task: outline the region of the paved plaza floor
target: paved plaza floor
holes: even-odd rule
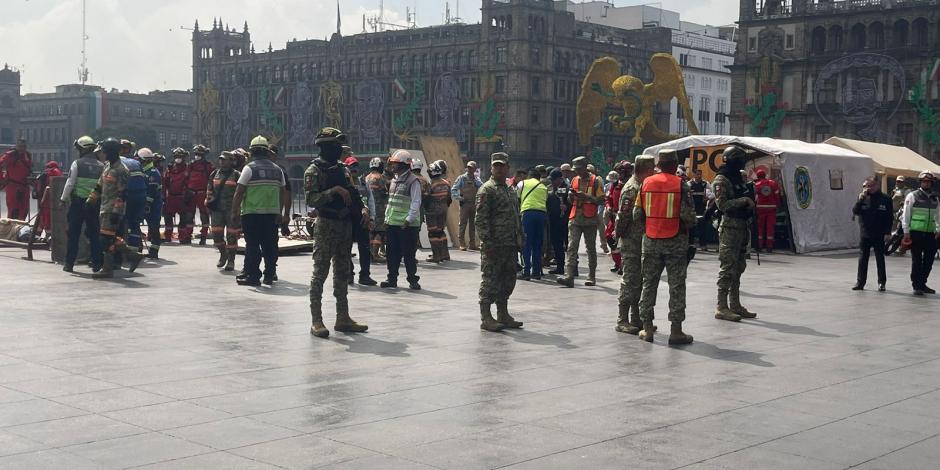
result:
[[[605,469],[609,468],[768,469],[937,469],[940,462],[940,302],[936,297],[913,298],[907,279],[909,258],[890,257],[888,292],[853,292],[855,258],[851,253],[816,256],[765,255],[759,268],[752,260],[744,277],[744,301],[760,317],[734,324],[713,319],[717,256],[703,253],[690,266],[686,331],[696,337],[693,346],[667,347],[666,285],[660,286],[659,333],[653,345],[614,331],[618,282],[602,258],[598,287],[562,289],[552,282],[519,282],[510,305],[526,329],[495,334],[480,332],[476,291],[479,280],[478,254],[453,252],[454,260],[440,267],[419,263],[423,292],[350,287],[353,318],[370,326],[368,334],[334,334],[327,340],[310,337],[307,304],[308,254],[281,258],[276,287],[244,288],[214,267],[217,256],[211,248],[169,246],[160,252],[166,258],[111,281],[91,281],[87,267],[71,276],[52,263],[21,261],[22,250],[0,247],[0,469],[97,469],[101,468],[204,469],[334,468],[339,469]],[[333,311],[333,297],[325,298],[325,311]],[[381,281],[386,268],[376,267],[374,277]]]

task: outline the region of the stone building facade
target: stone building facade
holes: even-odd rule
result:
[[[574,110],[584,75],[596,57],[615,56],[629,74],[649,78],[647,63],[653,53],[671,51],[671,31],[665,27],[634,31],[575,21],[574,16],[550,0],[482,0],[482,24],[455,24],[343,36],[335,34],[327,40],[290,41],[284,49],[255,51],[246,23],[240,32],[215,22],[210,30],[195,28],[193,35],[193,88],[196,95],[196,118],[193,135],[219,149],[246,145],[253,134],[265,134],[299,161],[288,170],[293,178],[302,175],[302,163],[314,153],[313,137],[320,126],[334,125],[349,133],[351,146],[361,155],[384,155],[389,148],[416,148],[418,135],[454,136],[467,157],[482,160],[499,147],[510,152],[519,166],[540,162],[558,162],[589,151],[578,144]],[[630,136],[612,133],[605,121],[593,143],[612,155],[626,150]]]
[[[732,72],[732,133],[739,135],[762,135],[818,142],[834,136],[906,146],[926,157],[940,162],[940,128],[929,122],[929,115],[940,112],[940,77],[931,74],[940,52],[940,0],[741,0],[737,50]]]
[[[21,81],[20,80],[20,72],[11,68],[6,64],[0,71],[0,146],[4,147],[14,144],[17,133],[18,125],[19,105]]]

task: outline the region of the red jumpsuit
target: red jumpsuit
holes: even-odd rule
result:
[[[58,163],[54,161],[50,161],[46,166],[44,177],[37,179],[36,194],[39,200],[40,218],[40,225],[37,230],[37,235],[41,234],[44,229],[51,234],[51,201],[55,198],[51,195],[45,195],[46,189],[50,187],[51,178],[64,175],[59,168]]]
[[[180,229],[180,238],[188,240],[191,239],[194,228],[194,223],[196,210],[198,209],[200,216],[200,234],[201,238],[205,239],[207,235],[210,223],[209,212],[205,204],[207,193],[207,186],[214,168],[212,164],[204,160],[194,160],[188,167],[187,189],[191,195],[186,201],[185,211],[189,214],[187,219],[188,224]]]
[[[780,191],[777,182],[770,179],[762,178],[755,181],[755,189],[758,230],[758,248],[773,249],[774,245],[775,226],[777,209],[780,202]]]
[[[174,217],[179,214],[180,220],[180,229],[179,238],[182,242],[184,238],[184,226],[186,225],[185,198],[186,186],[188,178],[187,166],[184,162],[179,164],[172,164],[163,176],[164,204],[164,212],[165,226],[163,239],[167,241],[172,241],[172,237],[174,225]]]
[[[616,215],[619,211],[619,203],[623,186],[622,182],[617,182],[612,184],[605,199],[605,217],[607,217],[607,221],[604,234],[606,242],[611,249],[611,256],[618,271],[622,265],[622,256],[618,249],[616,231]]]
[[[25,151],[25,156],[21,155],[15,149],[7,152],[0,157],[0,186],[4,185],[6,196],[7,218],[19,220],[26,220],[29,212],[29,195],[30,191],[28,180],[31,174],[32,162],[30,153]]]

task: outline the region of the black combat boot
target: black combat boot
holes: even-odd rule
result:
[[[693,336],[686,334],[682,331],[682,322],[677,321],[673,321],[671,328],[671,333],[667,342],[671,345],[680,345],[691,344],[693,341]]]
[[[517,321],[508,313],[508,302],[504,301],[496,301],[497,311],[497,322],[506,328],[517,329],[522,328],[524,322]]]
[[[336,331],[344,332],[361,333],[368,331],[368,326],[364,324],[359,324],[350,318],[348,311],[348,305],[344,305],[338,304],[337,307],[338,310],[334,327]]]
[[[217,268],[221,268],[224,267],[227,261],[227,251],[225,247],[223,246],[219,246],[218,249],[220,253],[220,257],[217,263]]]
[[[230,249],[226,249],[226,262],[224,267],[224,271],[230,272],[235,270],[235,265],[236,249],[232,248],[228,248]]]
[[[490,304],[480,302],[481,312],[481,323],[480,328],[485,331],[496,332],[502,331],[504,326],[498,322],[492,317]]]
[[[108,252],[103,254],[103,263],[101,267],[100,271],[93,273],[91,277],[94,279],[114,278],[113,267],[114,258],[112,253]]]

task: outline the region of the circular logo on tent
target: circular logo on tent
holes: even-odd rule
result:
[[[812,197],[813,193],[811,180],[809,171],[805,166],[800,166],[795,169],[794,179],[795,195],[800,208],[803,209],[807,209],[810,205],[812,201]]]

